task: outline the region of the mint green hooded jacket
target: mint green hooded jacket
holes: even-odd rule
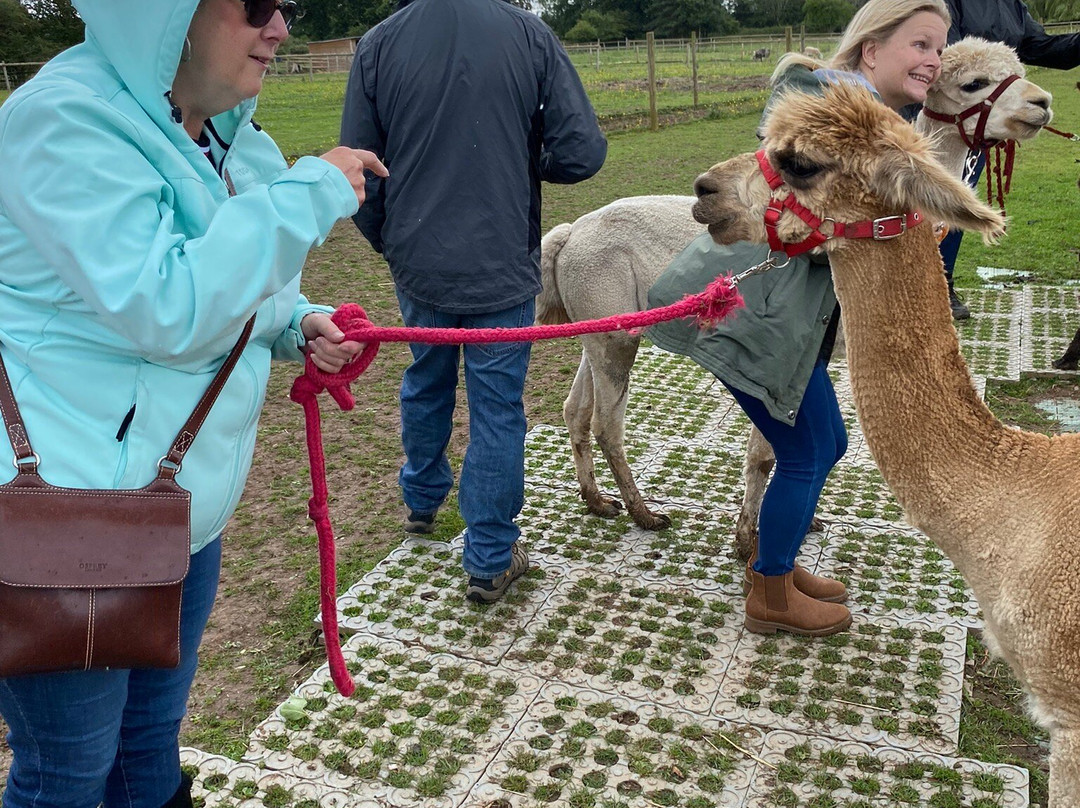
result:
[[[258,314],[252,338],[185,460],[177,482],[192,492],[192,552],[198,551],[221,531],[240,498],[251,463],[258,415],[264,399],[271,357],[301,360],[300,318],[318,309],[299,294],[300,272],[309,250],[323,241],[336,221],[357,211],[356,195],[341,171],[319,158],[303,157],[290,169],[270,137],[252,125],[253,99],[213,118],[216,130],[231,146],[222,164],[237,193],[231,199],[225,182],[172,115],[167,97],[197,0],[74,0],[86,26],[86,41],[56,57],[0,108],[0,348],[44,478],[55,485],[85,488],[138,488],[153,480],[157,465],[253,313]],[[0,484],[14,477],[11,445],[0,435]]]

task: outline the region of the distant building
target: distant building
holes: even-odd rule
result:
[[[343,38],[318,41],[312,41],[308,43],[308,47],[310,55],[347,54],[354,54],[360,37],[348,37]]]

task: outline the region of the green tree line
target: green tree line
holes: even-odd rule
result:
[[[62,50],[83,41],[83,25],[71,5],[70,0],[37,0],[21,3],[17,0],[0,0],[0,62],[27,62],[47,60]]]
[[[602,41],[643,37],[647,31],[654,31],[658,37],[682,37],[695,30],[701,36],[722,36],[747,31],[777,30],[785,26],[805,25],[808,32],[820,33],[841,31],[860,4],[860,0],[536,0],[509,0],[517,5],[537,11],[556,33],[568,41]],[[83,39],[82,25],[69,0],[0,0],[0,62],[42,61]],[[283,51],[304,50],[306,41],[358,36],[394,12],[399,0],[299,0],[306,14],[295,25],[292,38]],[[1027,0],[1030,13],[1042,23],[1080,19],[1080,0]]]

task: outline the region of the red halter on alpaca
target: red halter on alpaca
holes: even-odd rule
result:
[[[985,138],[985,130],[989,115],[994,104],[1011,84],[1020,79],[1019,75],[1014,74],[1007,77],[982,101],[955,115],[948,115],[923,107],[922,114],[933,120],[955,125],[963,141],[972,152],[983,152],[987,166],[987,199],[990,204],[994,202],[993,179],[996,175],[997,187],[997,199],[1000,210],[1005,213],[1004,197],[1011,190],[1011,181],[1017,144],[1015,140],[994,140]],[[979,116],[970,139],[964,127],[964,121],[977,114]],[[995,149],[995,162],[993,171],[990,170],[990,148]],[[1004,152],[1004,165],[1002,159],[1002,152]]]
[[[771,196],[764,217],[765,227],[770,248],[774,252],[783,252],[791,258],[821,245],[833,238],[870,238],[876,240],[887,240],[898,237],[924,220],[919,211],[850,223],[838,222],[830,218],[820,219],[797,200],[794,191],[790,191],[783,200],[778,200],[775,195]],[[790,210],[811,228],[811,233],[802,241],[795,244],[785,243],[780,239],[777,228],[784,209]],[[772,166],[762,148],[755,155],[762,172],[771,189],[775,191],[785,185],[784,181]],[[832,224],[832,233],[827,235],[819,230],[826,221]]]

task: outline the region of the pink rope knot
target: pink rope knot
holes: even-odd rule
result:
[[[337,373],[330,373],[317,368],[310,355],[306,358],[304,375],[310,383],[301,385],[300,396],[312,389],[316,395],[325,389],[334,399],[343,411],[349,411],[355,407],[355,401],[350,386],[371,364],[378,352],[380,345],[379,341],[367,340],[365,347],[361,353]],[[336,310],[330,318],[349,338],[349,331],[374,327],[362,307],[353,303],[346,303]],[[291,395],[294,401],[298,400]]]

